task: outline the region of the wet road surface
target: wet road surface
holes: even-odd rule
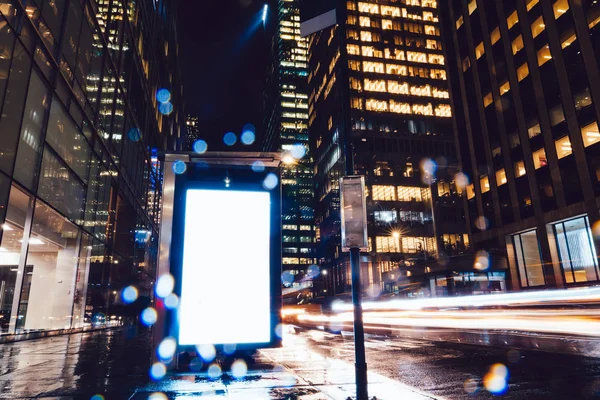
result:
[[[151,363],[150,335],[147,331],[139,332],[115,330],[92,332],[0,345],[0,399],[89,399],[101,394],[104,399],[148,399],[155,400],[200,398],[204,400],[222,398],[236,399],[325,400],[344,400],[354,393],[353,349],[352,336],[293,329],[284,338],[284,348],[261,351],[248,361],[248,373],[240,380],[233,379],[224,366],[224,375],[211,380],[205,371],[170,374],[157,383],[148,378],[148,370]],[[508,390],[499,398],[516,399],[600,399],[600,359],[530,351],[509,351],[505,349],[448,343],[434,343],[422,340],[368,336],[366,345],[369,368],[370,395],[382,399],[487,399],[495,397],[482,386],[482,379],[493,364],[501,363],[507,367]]]

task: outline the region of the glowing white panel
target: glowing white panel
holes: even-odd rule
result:
[[[181,300],[179,319],[179,341],[180,345],[265,343],[270,341],[271,322],[270,317],[270,198],[267,192],[204,190],[187,190]]]

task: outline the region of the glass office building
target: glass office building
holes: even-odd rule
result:
[[[324,278],[324,290],[327,294],[344,292],[350,288],[351,278],[348,255],[341,252],[339,178],[345,175],[356,174],[365,176],[367,193],[369,251],[361,256],[363,286],[372,288],[374,294],[383,291],[402,291],[406,293],[422,293],[421,287],[437,255],[447,250],[461,252],[468,248],[468,238],[462,224],[463,218],[458,187],[454,181],[456,160],[448,86],[438,18],[437,2],[428,0],[368,1],[337,1],[337,25],[309,36],[309,111],[310,141],[315,161],[316,222],[320,233],[317,249],[320,265],[329,272]]]
[[[272,61],[268,76],[265,95],[266,113],[265,128],[266,132],[263,145],[263,151],[274,151],[282,153],[284,162],[281,178],[283,200],[282,205],[283,245],[282,262],[283,270],[289,272],[288,278],[284,279],[284,285],[299,288],[312,285],[306,274],[308,267],[316,262],[315,255],[314,195],[312,157],[308,142],[308,91],[307,87],[308,67],[308,46],[307,39],[300,36],[299,0],[279,0],[277,4],[277,30],[273,38]]]
[[[102,322],[119,318],[120,293],[123,287],[134,284],[142,297],[151,298],[156,259],[158,212],[161,176],[154,149],[177,149],[180,144],[182,89],[179,71],[175,68],[177,53],[176,17],[174,3],[166,1],[85,0],[19,1],[1,0],[0,8],[0,334],[9,334],[81,328],[88,322]],[[170,102],[158,103],[155,94],[160,87],[171,92]]]
[[[454,107],[456,136],[463,170],[471,178],[466,193],[472,243],[478,250],[501,249],[507,254],[510,267],[510,285],[513,290],[550,288],[597,284],[600,278],[597,254],[600,245],[591,228],[600,220],[600,134],[598,126],[600,115],[600,76],[598,58],[600,51],[600,4],[592,0],[532,0],[504,1],[459,0],[440,3],[442,21]]]

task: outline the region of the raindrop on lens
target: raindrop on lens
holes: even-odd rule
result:
[[[159,106],[159,112],[164,115],[168,115],[172,113],[174,108],[172,104],[169,102],[165,102],[167,103],[161,103]]]
[[[127,135],[128,139],[133,142],[137,142],[141,140],[142,136],[140,130],[137,128],[132,128],[128,131]]]
[[[315,265],[311,265],[307,270],[307,275],[311,278],[313,279],[319,276],[320,274],[320,269],[319,267]]]
[[[95,395],[94,395],[89,399],[92,400],[103,400],[105,399],[103,395],[97,394]]]
[[[157,349],[157,353],[161,360],[170,360],[173,356],[176,350],[177,345],[175,339],[171,337],[167,337],[159,345]]]
[[[129,304],[130,304],[136,301],[138,297],[138,293],[137,289],[133,286],[129,286],[122,290],[121,296],[124,303]]]
[[[265,171],[265,164],[261,161],[255,161],[252,165],[252,170],[255,172],[261,172]]]
[[[208,369],[208,375],[210,379],[217,379],[222,376],[222,371],[220,366],[216,364],[212,364]]]
[[[168,309],[176,309],[179,303],[179,299],[178,296],[172,293],[171,292],[164,300],[165,307]]]
[[[173,163],[173,169],[174,173],[179,175],[185,173],[187,166],[184,161],[179,160]]]
[[[169,90],[163,88],[158,90],[156,95],[156,99],[161,103],[165,103],[169,102],[171,98],[171,94]]]
[[[159,380],[163,378],[166,374],[166,366],[162,363],[158,362],[153,364],[150,369],[150,377],[154,380]]]
[[[237,141],[237,137],[234,132],[229,132],[225,134],[223,138],[224,143],[228,146],[233,146]]]
[[[268,190],[272,190],[273,189],[277,186],[278,182],[278,176],[273,173],[269,173],[263,182],[263,187]]]
[[[231,372],[234,378],[239,379],[243,379],[246,375],[248,371],[248,369],[246,363],[242,360],[235,360],[231,366]]]
[[[140,318],[142,323],[147,326],[152,326],[157,320],[157,313],[155,309],[151,307],[149,307],[142,311]]]
[[[171,294],[174,288],[175,282],[173,276],[169,274],[163,274],[158,280],[156,286],[155,291],[158,297],[164,298]]]
[[[282,273],[281,278],[282,282],[284,285],[285,286],[291,286],[294,281],[294,276],[288,271],[286,271]]]
[[[168,400],[168,398],[164,393],[160,392],[156,392],[151,394],[150,394],[147,400]]]
[[[216,355],[216,350],[214,346],[212,345],[209,344],[205,345],[198,345],[197,347],[197,351],[202,360],[207,363],[212,361],[215,359]]]
[[[193,145],[194,152],[201,154],[203,154],[207,151],[208,147],[207,142],[203,140],[197,140]]]

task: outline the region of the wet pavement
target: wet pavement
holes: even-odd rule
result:
[[[134,332],[127,329],[90,332],[0,345],[0,399],[142,399],[154,400],[199,398],[204,400],[217,399],[345,400],[354,394],[353,345],[351,336],[290,328],[284,337],[284,346],[279,349],[262,350],[247,360],[248,372],[240,379],[234,379],[227,365],[223,365],[223,374],[209,376],[205,368],[198,372],[173,373],[158,381],[150,380],[148,373],[151,362],[150,336],[148,331]],[[366,344],[369,367],[369,394],[379,399],[485,399],[496,397],[489,389],[500,389],[498,383],[506,382],[505,393],[500,397],[510,399],[600,399],[600,359],[566,354],[515,350],[450,343],[436,343],[424,340],[380,337],[368,335]],[[501,363],[505,380],[490,380],[490,366]]]

